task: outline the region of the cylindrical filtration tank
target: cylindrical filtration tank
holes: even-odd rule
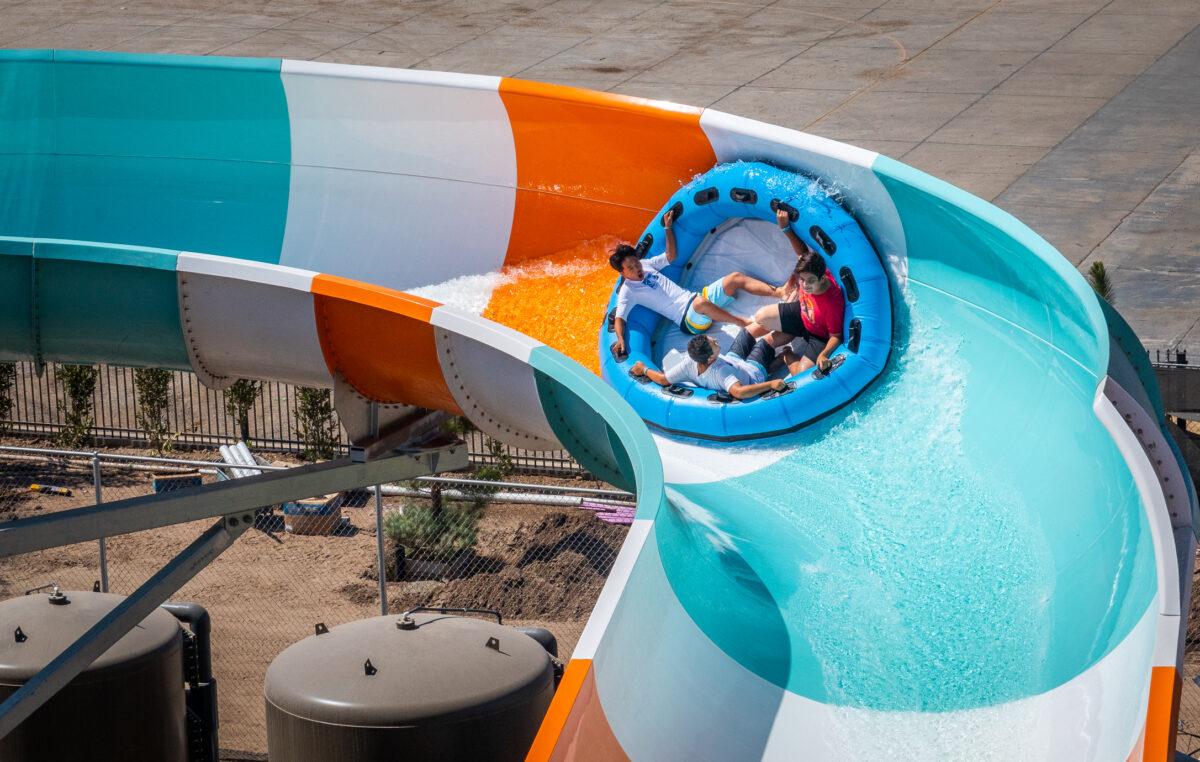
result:
[[[327,630],[318,625],[318,634],[292,645],[275,658],[266,675],[266,696],[269,756],[272,762],[363,762],[381,760],[524,760],[554,691],[552,662],[542,646],[524,633],[488,621],[436,614],[415,614],[408,617],[385,616],[352,622]]]
[[[181,762],[186,759],[185,715],[180,628],[176,618],[162,609],[154,611],[0,742],[0,762],[61,762],[65,760],[87,760],[97,762]],[[101,593],[57,590],[52,594],[29,595],[0,602],[0,701],[6,699],[123,600],[122,596]]]

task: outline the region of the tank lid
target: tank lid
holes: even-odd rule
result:
[[[124,596],[86,591],[57,591],[62,595],[32,594],[0,602],[0,684],[21,684],[30,678],[124,600]],[[80,674],[77,681],[100,676],[107,671],[155,656],[163,649],[175,647],[180,643],[180,629],[177,620],[165,610],[156,609]]]
[[[285,712],[309,720],[355,726],[392,726],[426,720],[454,721],[487,714],[528,699],[552,684],[552,666],[545,650],[529,636],[510,628],[477,619],[433,614],[415,614],[416,628],[399,628],[400,616],[392,615],[349,622],[294,644],[278,655],[267,671],[265,690],[267,701]]]

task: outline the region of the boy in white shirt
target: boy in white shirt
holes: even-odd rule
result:
[[[642,261],[633,247],[627,244],[619,244],[609,258],[610,265],[622,275],[624,280],[619,290],[615,312],[616,355],[626,355],[626,320],[634,306],[643,306],[678,324],[683,332],[695,335],[703,333],[715,322],[729,322],[744,328],[752,322],[727,311],[724,307],[731,303],[739,290],[762,296],[776,296],[777,288],[740,272],[733,272],[707,286],[699,293],[687,291],[658,271],[676,259],[675,237],[673,230],[674,210],[664,216],[666,239],[665,253]]]
[[[787,387],[783,379],[765,380],[770,367],[775,358],[775,350],[763,339],[756,341],[744,328],[735,339],[728,352],[720,355],[718,342],[710,336],[695,336],[688,343],[688,359],[682,359],[662,373],[638,361],[631,369],[632,375],[646,377],[663,387],[686,382],[701,388],[723,391],[740,400],[750,399],[769,390],[782,391]]]

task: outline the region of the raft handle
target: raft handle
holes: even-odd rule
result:
[[[791,383],[788,383],[783,390],[777,391],[772,389],[758,397],[758,399],[767,400],[778,398],[788,394],[795,390],[795,385]]]
[[[849,327],[847,346],[850,351],[857,353],[861,337],[861,321],[858,317],[851,320]]]
[[[628,373],[631,378],[638,383],[644,385],[650,383],[651,379],[645,374],[640,375],[636,375],[632,372],[631,368]]]
[[[777,212],[780,208],[788,213],[789,219],[792,222],[798,221],[799,215],[799,211],[794,207],[789,204],[778,199],[773,199],[770,203],[770,207],[773,212]]]
[[[858,301],[860,294],[855,277],[849,267],[845,266],[840,269],[839,274],[842,281],[843,289],[849,302],[853,303]]]
[[[669,395],[686,399],[694,395],[694,389],[677,384],[674,384],[663,389]]]
[[[715,187],[709,187],[696,192],[693,197],[694,203],[698,206],[706,205],[719,199],[719,190]]]
[[[735,402],[736,400],[732,395],[727,392],[721,391],[717,391],[708,397],[708,401],[711,403],[724,404],[729,404]]]
[[[609,311],[606,317],[606,327],[608,333],[615,333],[615,327],[616,311],[615,308]]]
[[[660,223],[665,227],[666,221],[666,217],[668,213],[674,212],[674,221],[676,222],[684,215],[684,206],[682,201],[676,201],[662,216]]]
[[[757,194],[755,190],[742,188],[731,188],[729,194],[731,199],[736,202],[743,203],[753,204],[757,203]]]
[[[823,371],[818,367],[814,367],[812,371],[812,378],[818,381],[828,377],[833,372],[845,362],[845,354],[841,354],[830,357],[830,367],[828,371]]]
[[[823,229],[814,224],[809,231],[811,236],[829,256],[835,255],[837,248],[836,244],[833,240]]]
[[[616,362],[619,363],[624,362],[629,356],[629,351],[627,346],[626,351],[622,354],[618,354],[616,349],[617,345],[616,340],[610,344],[609,349],[610,353]]]
[[[645,258],[654,241],[653,234],[647,233],[636,246],[635,250],[639,258]]]

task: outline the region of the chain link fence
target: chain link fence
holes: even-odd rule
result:
[[[318,622],[329,626],[424,605],[494,609],[510,624],[546,627],[557,637],[561,655],[570,654],[624,539],[632,512],[631,496],[576,479],[482,485],[461,479],[383,485],[378,498],[371,488],[261,508],[254,527],[171,598],[202,604],[212,616],[213,667],[219,695],[220,743],[226,759],[261,759],[266,750],[263,682],[267,665],[285,647],[312,634]],[[0,447],[0,525],[8,520],[137,496],[214,481],[226,470],[213,453],[202,452],[187,462],[84,453],[68,457]],[[91,542],[0,559],[0,600],[53,584],[69,590],[91,590],[97,585],[119,594],[130,594],[212,523],[202,521],[109,538],[103,542],[106,573],[102,573],[101,543]],[[380,589],[378,525],[383,525],[384,599]]]

